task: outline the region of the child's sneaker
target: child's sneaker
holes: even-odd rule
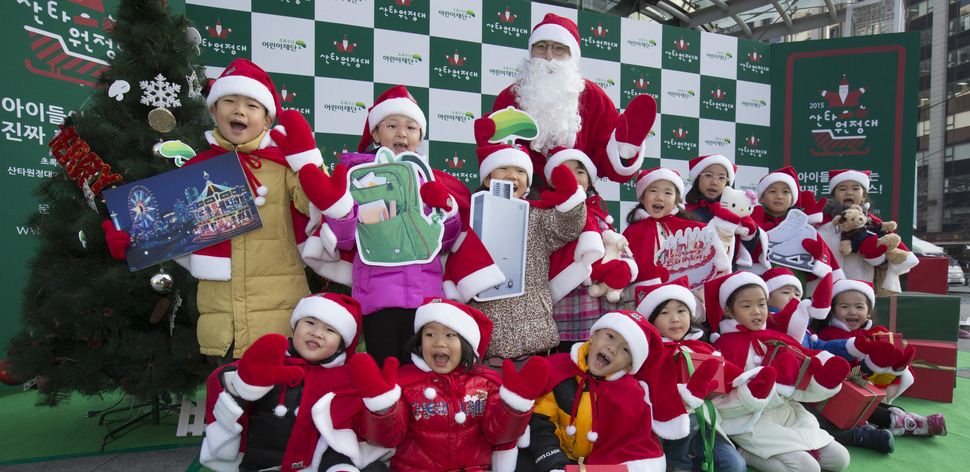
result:
[[[894,451],[894,437],[892,431],[881,429],[876,429],[869,426],[853,427],[853,445],[863,448],[871,449],[878,452],[891,453]]]
[[[890,429],[894,435],[899,436],[909,435],[910,436],[923,436],[946,435],[945,421],[942,415],[936,414],[929,417],[906,412],[896,407],[891,407],[889,410],[891,414],[892,422]]]

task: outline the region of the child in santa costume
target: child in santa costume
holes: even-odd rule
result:
[[[505,361],[501,376],[479,363],[487,348],[492,332],[492,323],[485,315],[471,307],[447,299],[430,298],[417,310],[414,326],[416,333],[410,344],[413,364],[402,367],[399,372],[397,358],[387,358],[381,372],[369,354],[359,354],[351,360],[351,378],[366,408],[357,426],[359,435],[378,446],[398,448],[390,461],[394,471],[514,471],[516,459],[515,441],[528,426],[534,403],[545,383],[549,367],[545,357],[531,358],[518,373],[509,361]]]
[[[682,379],[679,365],[686,361],[677,358],[694,353],[719,355],[713,346],[703,340],[704,332],[693,320],[693,314],[696,310],[696,299],[689,289],[687,279],[683,277],[668,283],[636,288],[637,312],[646,317],[662,336],[663,352],[659,361],[654,364],[652,375],[659,379],[675,379],[680,396],[690,412],[690,434],[682,439],[664,440],[663,447],[669,471],[706,470],[705,462],[713,465],[716,471],[746,471],[747,465],[727,436],[738,415],[744,416],[767,406],[772,393],[776,375],[772,367],[758,367],[747,373],[730,363],[723,363],[724,379],[732,388],[725,394],[711,394],[717,383],[710,380],[721,362],[715,359],[708,359],[698,365],[690,377]],[[716,414],[703,406],[709,396]]]
[[[779,226],[788,216],[792,209],[797,209],[808,216],[802,225],[818,225],[822,220],[821,210],[827,200],[816,201],[815,196],[809,191],[800,191],[797,173],[793,167],[788,166],[771,172],[759,181],[756,194],[760,205],[756,207],[751,217],[759,227],[766,232]],[[840,279],[844,277],[830,249],[816,232],[814,238],[805,238],[797,244],[815,259],[810,272],[794,270],[793,275],[801,279],[803,288],[809,282],[813,282],[830,273],[834,273],[834,279]],[[815,282],[808,286],[814,291]]]
[[[543,355],[559,344],[560,338],[552,312],[552,301],[550,289],[550,259],[553,253],[578,238],[587,220],[585,192],[577,183],[573,173],[565,164],[552,169],[551,181],[555,190],[543,191],[539,200],[529,200],[524,289],[523,295],[480,302],[473,300],[468,303],[486,314],[494,322],[494,336],[485,355],[485,364],[495,370],[502,365],[503,358],[521,362],[533,355]],[[494,131],[494,122],[486,116],[475,121],[476,137],[479,143],[478,154],[480,166],[481,191],[487,189],[493,179],[513,182],[512,198],[525,199],[528,194],[538,193],[531,190],[533,169],[530,157],[520,146],[504,144],[490,144],[486,141]]]
[[[430,262],[391,266],[368,265],[359,255],[356,237],[358,225],[358,205],[354,201],[345,215],[328,216],[319,232],[308,240],[303,252],[304,259],[318,274],[352,287],[352,295],[360,301],[363,313],[363,332],[369,354],[379,362],[393,355],[404,365],[411,361],[405,345],[411,336],[415,310],[428,297],[449,297],[464,300],[484,289],[505,280],[500,271],[492,262],[483,246],[467,223],[470,194],[466,186],[449,174],[433,169],[433,178],[420,186],[420,194],[427,215],[434,207],[445,210],[441,250]],[[385,147],[397,154],[408,151],[416,152],[427,128],[424,113],[404,86],[397,85],[384,92],[369,110],[357,153],[343,153],[334,174],[335,179],[339,174],[346,185],[346,173],[355,166],[374,162],[378,148]],[[459,285],[445,283],[446,272],[463,271]],[[465,261],[460,267],[444,267],[441,261],[448,251],[456,253],[449,264]]]
[[[833,286],[831,273],[821,280],[811,300],[802,300],[800,280],[786,268],[773,268],[761,275],[769,291],[768,303],[769,313],[768,328],[785,333],[795,339],[802,338],[802,346],[810,349],[826,351],[845,359],[851,363],[856,363],[858,359],[866,359],[867,363],[891,366],[894,361],[896,348],[890,343],[881,341],[872,341],[861,335],[844,339],[823,340],[808,327],[811,319],[824,319],[829,311]],[[809,406],[808,410],[815,415],[821,427],[831,434],[841,445],[862,447],[888,453],[894,450],[894,442],[890,431],[876,429],[868,425],[843,429],[837,427],[814,408]]]
[[[206,100],[217,127],[205,134],[211,148],[191,159],[187,166],[233,151],[237,152],[258,208],[263,227],[176,259],[199,280],[197,301],[200,314],[197,331],[202,354],[221,357],[228,361],[240,357],[253,342],[268,333],[290,334],[289,318],[298,301],[310,294],[298,247],[319,223],[321,213],[338,212],[348,204],[337,192],[329,191],[329,180],[320,168],[323,162],[320,151],[316,148],[312,130],[301,113],[294,110],[282,111],[278,94],[268,74],[251,61],[239,59],[232,62],[212,84]],[[123,259],[129,237],[105,222],[106,235],[113,256]],[[280,123],[274,130],[269,128],[277,117]]]
[[[674,385],[670,381],[649,383],[637,378],[636,374],[657,360],[662,350],[659,332],[637,313],[623,310],[604,314],[593,326],[588,341],[573,345],[571,352],[549,356],[550,372],[544,395],[537,400],[527,444],[520,440],[520,446],[527,447],[539,471],[563,470],[566,464],[574,464],[582,458],[587,465],[606,464],[624,464],[632,471],[664,471],[666,467],[658,436],[668,439],[682,438],[688,434],[689,419]]]
[[[255,471],[271,469],[287,471],[308,469],[330,472],[388,470],[381,461],[356,463],[350,458],[363,457],[355,443],[347,450],[323,441],[310,416],[315,402],[329,392],[351,388],[346,360],[354,354],[359,333],[360,306],[352,297],[330,293],[320,293],[302,299],[293,311],[290,322],[294,335],[288,340],[279,334],[268,334],[256,341],[240,360],[219,368],[210,375],[206,384],[206,434],[200,454],[200,463],[215,471]]]
[[[684,197],[686,211],[704,223],[714,221],[717,228],[729,234],[733,233],[735,250],[732,262],[733,268],[758,266],[767,257],[767,238],[750,217],[741,218],[720,205],[720,201],[724,188],[734,184],[737,167],[725,156],[718,154],[696,157],[689,161],[689,175],[691,187]]]
[[[553,306],[553,314],[558,327],[560,338],[559,352],[568,352],[572,344],[585,340],[593,323],[604,313],[617,310],[617,303],[609,301],[606,296],[591,296],[587,288],[592,284],[602,282],[612,289],[621,290],[631,283],[637,275],[636,263],[626,252],[620,253],[618,258],[603,263],[607,248],[604,243],[603,231],[615,232],[613,221],[606,208],[605,202],[595,189],[594,184],[597,179],[597,170],[590,159],[581,151],[571,148],[556,148],[547,159],[544,174],[547,181],[551,181],[552,171],[560,165],[566,165],[573,173],[579,186],[586,193],[586,223],[580,236],[552,254],[550,264],[549,283]]]
[[[849,370],[848,362],[825,352],[803,349],[798,341],[785,334],[766,329],[768,289],[762,278],[747,272],[735,272],[710,281],[705,285],[705,301],[710,325],[719,329],[713,344],[727,361],[745,369],[750,369],[763,365],[769,345],[778,344],[812,359],[805,373],[810,379],[804,390],[798,388],[800,363],[792,352],[782,351],[770,363],[778,371],[775,392],[765,410],[749,415],[746,432],[736,431],[731,437],[750,466],[762,471],[845,470],[849,464],[849,452],[820,427],[818,421],[799,402],[816,402],[824,400],[839,392]]]
[[[886,247],[875,243],[875,238],[868,238],[861,243],[856,252],[843,256],[839,250],[841,239],[841,234],[832,222],[832,215],[824,215],[822,223],[818,229],[820,235],[830,248],[834,257],[843,271],[846,278],[866,281],[874,283],[879,294],[890,294],[902,292],[898,278],[917,264],[918,260],[902,242],[898,247],[908,252],[907,259],[899,264],[889,263],[886,259]],[[871,171],[841,169],[829,171],[830,202],[843,205],[859,205],[868,212],[868,218],[878,225],[882,225],[882,220],[873,215],[868,191],[871,183],[870,177]],[[877,281],[876,267],[885,267],[885,274],[879,274]]]

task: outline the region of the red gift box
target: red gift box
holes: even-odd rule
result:
[[[627,465],[589,465],[581,464],[579,465],[565,465],[565,472],[629,472]]]
[[[796,381],[795,388],[799,390],[805,390],[808,386],[811,379],[811,375],[805,375],[810,364],[811,358],[806,356],[800,351],[791,347],[780,341],[768,341],[767,348],[761,366],[770,366],[778,354],[785,351],[789,352],[794,355],[800,364],[799,372]]]
[[[727,393],[728,387],[724,379],[724,357],[707,354],[680,351],[674,354],[679,369],[677,382],[680,384],[686,383],[689,379],[693,370],[700,366],[701,363],[710,358],[714,358],[720,361],[720,365],[713,377],[718,383],[717,387],[712,391],[718,393]],[[688,369],[687,361],[692,362],[692,366]]]
[[[842,388],[837,394],[822,402],[816,404],[815,409],[840,429],[845,429],[864,424],[879,404],[885,399],[886,395],[884,391],[874,386],[863,378],[855,377],[842,381]]]
[[[872,335],[873,341],[879,341],[888,342],[892,344],[896,347],[900,349],[904,349],[903,338],[903,334],[901,333],[889,332],[891,333],[877,333]]]
[[[915,382],[901,394],[904,396],[952,403],[955,384],[955,375],[957,348],[953,344],[942,342],[909,340],[908,344],[915,347],[916,351],[914,359],[910,365],[914,372]]]

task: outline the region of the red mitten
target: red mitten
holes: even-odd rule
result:
[[[277,334],[268,334],[259,338],[247,349],[238,363],[237,378],[245,384],[232,383],[241,397],[247,400],[256,400],[267,392],[265,388],[303,378],[304,370],[297,366],[286,366],[283,362],[290,343],[285,336]]]
[[[915,347],[911,345],[907,345],[907,347],[903,349],[901,355],[897,361],[893,365],[893,371],[901,374],[910,364],[914,360],[916,352]]]
[[[869,340],[866,336],[859,334],[853,338],[853,345],[857,350],[865,355],[872,356],[883,356],[883,358],[887,358],[898,357],[898,354],[893,353],[898,349],[890,342]]]
[[[475,120],[473,126],[477,146],[485,146],[491,143],[488,141],[493,137],[496,131],[496,124],[494,120],[489,117],[483,117]]]
[[[520,371],[516,372],[514,365],[510,359],[503,360],[502,371],[502,388],[520,398],[530,402],[535,400],[543,391],[547,382],[549,367],[548,361],[544,357],[534,356],[527,361]],[[520,411],[527,411],[531,405],[523,410],[518,408],[503,395],[503,400]]]
[[[747,386],[752,395],[756,398],[761,399],[767,398],[776,382],[777,372],[775,369],[769,366],[764,366],[758,373],[747,382]]]
[[[312,203],[322,210],[324,214],[332,218],[341,218],[347,215],[353,207],[353,201],[348,192],[347,169],[343,164],[337,164],[332,175],[328,176],[318,167],[309,164],[302,167],[299,172],[299,179],[303,190]]]
[[[889,343],[884,343],[890,345],[891,349],[885,348],[881,348],[876,352],[867,355],[866,360],[866,364],[874,371],[882,373],[888,373],[893,366],[898,363],[903,358],[904,354],[903,350],[899,349]]]
[[[105,233],[105,237],[111,256],[116,259],[121,260],[126,260],[126,250],[130,244],[130,235],[126,232],[115,229],[114,224],[109,220],[107,220],[102,223],[102,227]]]
[[[713,378],[720,365],[720,360],[709,358],[696,368],[686,385],[686,389],[696,398],[703,399],[707,397],[718,385],[718,381]]]
[[[794,355],[786,351],[779,353],[773,361],[772,364],[776,371],[777,375],[776,383],[793,389],[797,382],[800,368],[800,363]]]
[[[741,217],[739,233],[742,237],[746,237],[755,235],[758,228],[756,223],[753,218],[749,216]]]
[[[808,238],[802,239],[802,245],[806,252],[810,255],[817,260],[821,260],[823,258],[824,254],[822,242],[816,239]]]
[[[828,198],[823,198],[816,201],[815,195],[810,191],[806,190],[799,193],[798,200],[795,205],[802,207],[805,214],[809,216],[809,223],[814,224],[820,223],[822,218],[822,210]]]
[[[628,159],[635,156],[652,127],[657,117],[657,104],[653,97],[647,94],[641,94],[634,98],[619,117],[617,121],[614,135],[618,144],[622,144],[627,146],[618,146],[621,157]]]
[[[729,223],[737,225],[741,223],[742,218],[731,211],[725,208],[723,208],[720,202],[715,202],[710,206],[712,213],[713,217],[719,218]]]
[[[825,319],[831,306],[833,289],[833,275],[830,273],[820,280],[813,293],[812,298],[811,310],[808,311],[811,317],[817,319]]]
[[[279,118],[280,126],[283,130],[275,129],[270,130],[270,135],[285,156],[295,155],[316,149],[315,141],[313,132],[309,124],[301,112],[294,110],[284,110]]]
[[[833,357],[829,359],[823,364],[821,360],[816,357],[812,357],[809,369],[814,379],[818,384],[827,389],[833,389],[840,385],[842,381],[846,379],[851,369],[849,363],[844,359],[840,357]]]
[[[435,208],[441,208],[450,213],[454,207],[454,201],[444,184],[436,181],[427,181],[420,188],[420,195],[424,203]]]
[[[557,205],[557,210],[562,205],[574,199],[578,200],[577,204],[585,199],[578,191],[580,189],[573,173],[566,165],[562,164],[553,169],[551,177],[551,183],[554,190],[541,192],[541,200]],[[567,211],[573,208],[575,204],[566,208],[562,208],[561,211]],[[573,198],[580,194],[580,198]]]
[[[360,353],[351,357],[348,364],[351,380],[364,399],[365,405],[372,411],[377,411],[388,408],[396,402],[397,398],[388,398],[390,393],[396,390],[400,392],[400,388],[396,383],[396,376],[399,363],[397,357],[388,357],[384,362],[383,371],[379,370],[373,357],[366,353]],[[375,409],[367,400],[375,400],[380,398],[387,400],[384,405],[378,405]]]
[[[605,274],[602,280],[606,285],[612,289],[619,290],[624,288],[630,284],[632,280],[632,273],[630,265],[622,261],[614,260],[621,263],[614,268],[614,269]]]

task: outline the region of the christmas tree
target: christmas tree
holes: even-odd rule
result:
[[[204,131],[212,128],[201,91],[205,75],[198,63],[198,33],[184,16],[171,14],[162,0],[125,0],[120,3],[114,23],[104,20],[118,47],[84,108],[67,121],[60,135],[51,142],[52,154],[64,168],[39,186],[38,195],[47,210],[32,215],[29,224],[38,230],[39,246],[30,263],[30,275],[24,291],[22,331],[11,339],[8,370],[22,380],[36,379],[40,396],[38,404],[55,406],[73,394],[95,395],[120,389],[145,401],[169,394],[194,394],[212,368],[200,353],[195,331],[198,317],[195,302],[196,280],[173,261],[132,272],[125,263],[110,257],[101,223],[111,218],[100,195],[101,189],[132,182],[174,169],[182,163],[165,156],[167,148],[179,146],[188,157],[205,148]]]

